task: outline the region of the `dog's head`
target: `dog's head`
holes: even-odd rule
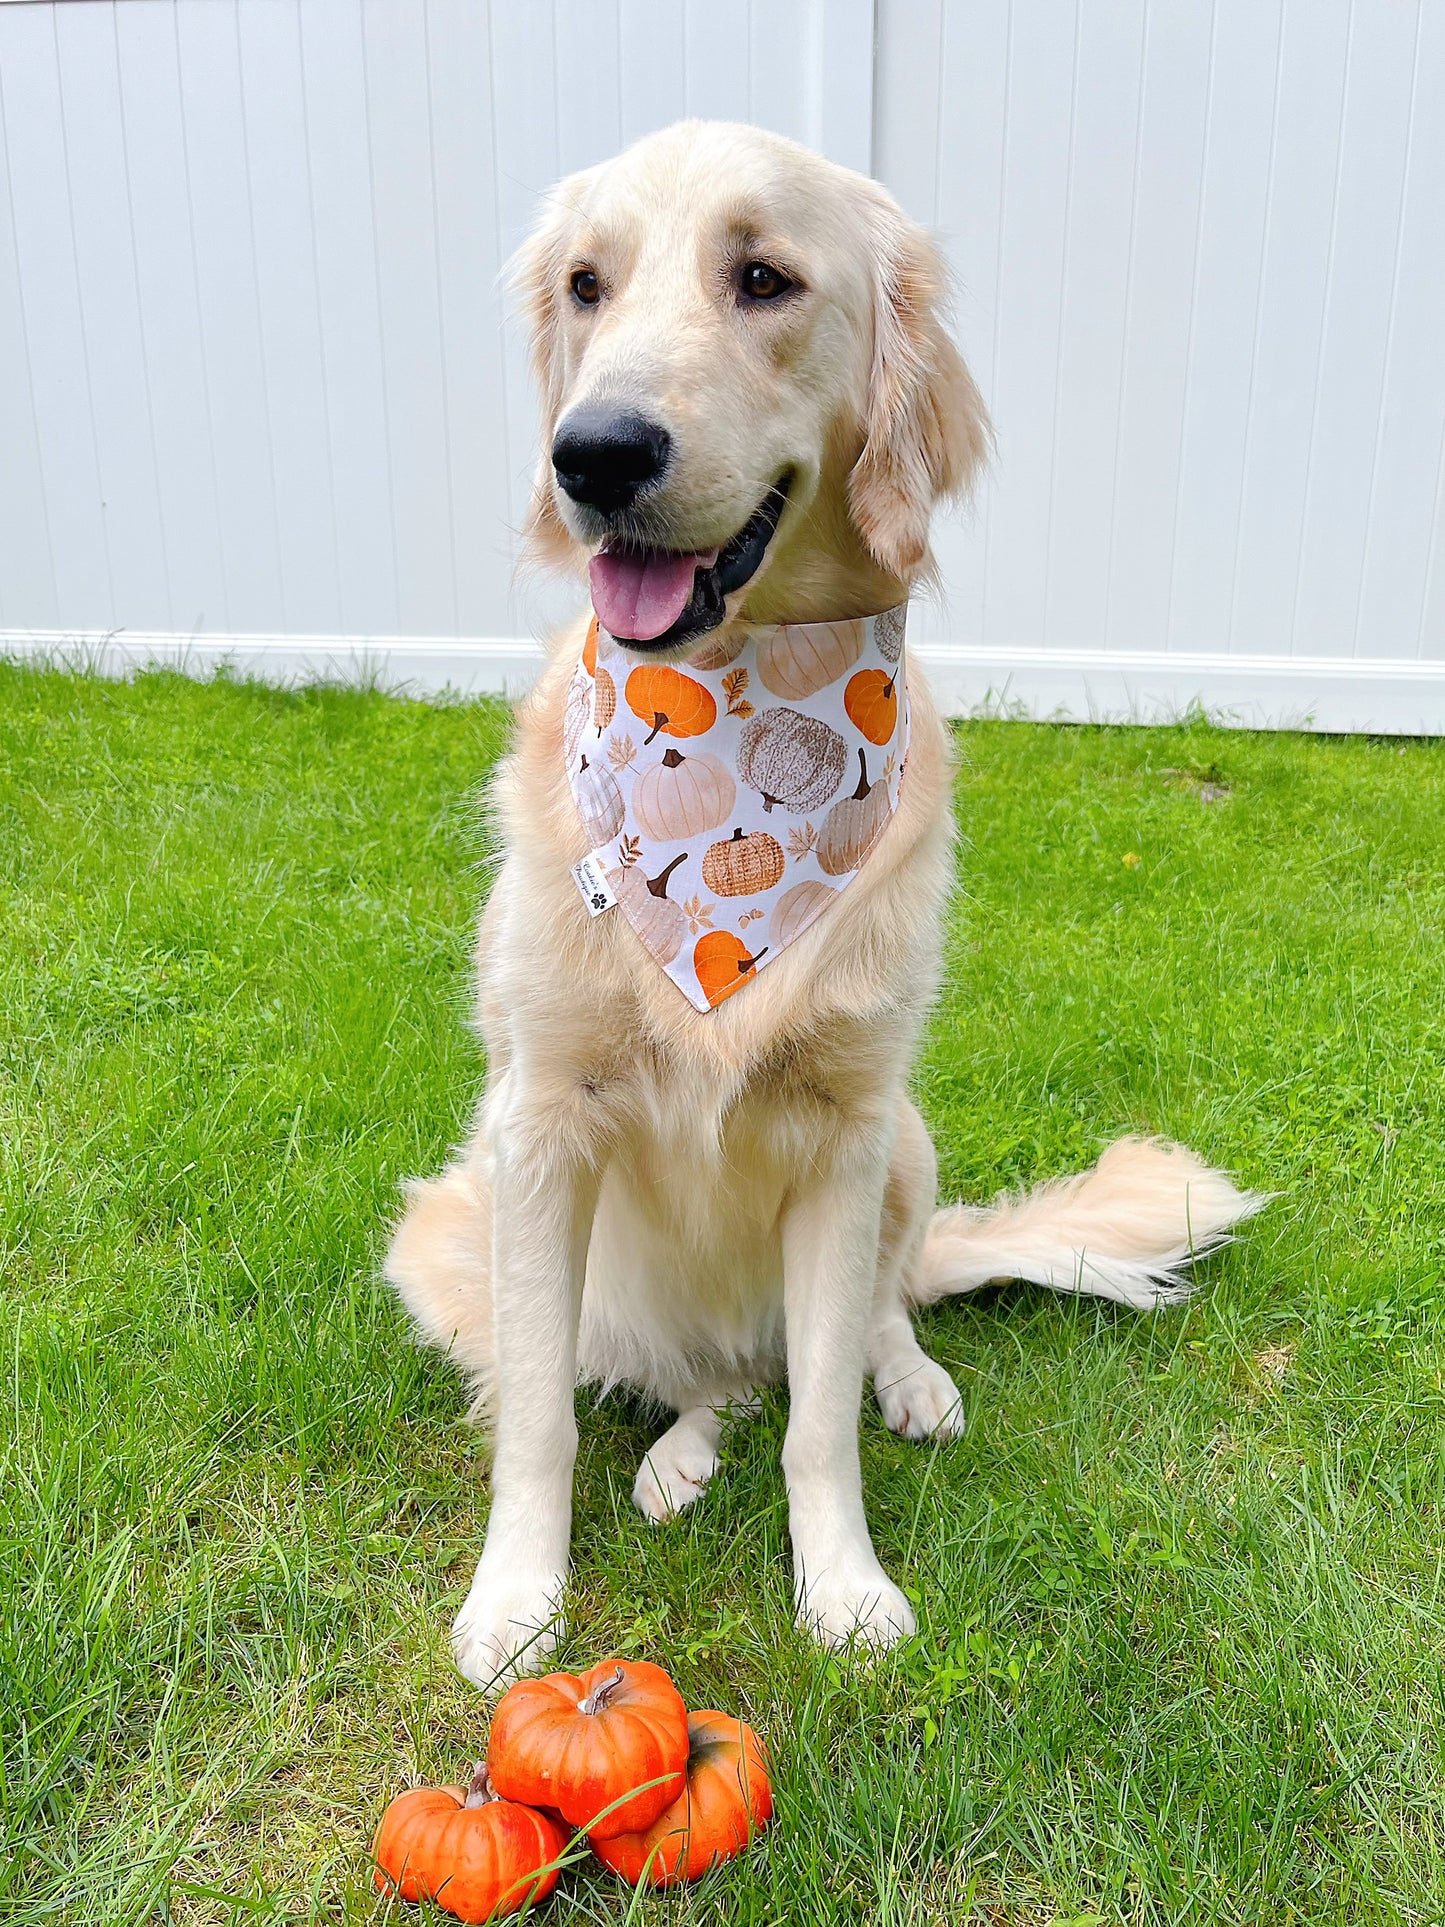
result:
[[[758,620],[809,620],[867,613],[898,601],[928,560],[928,522],[936,500],[964,491],[984,456],[990,430],[975,384],[938,318],[943,275],[934,245],[878,184],[752,126],[692,122],[649,136],[615,160],[561,182],[515,267],[529,309],[546,438],[528,525],[533,542],[552,560],[589,558],[593,602],[606,628],[633,648],[680,652],[736,613]]]

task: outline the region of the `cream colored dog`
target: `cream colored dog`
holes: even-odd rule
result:
[[[890,1428],[910,1438],[948,1439],[963,1425],[956,1385],[916,1344],[911,1307],[1007,1277],[1147,1307],[1182,1290],[1180,1271],[1258,1203],[1177,1145],[1124,1138],[1090,1172],[988,1208],[935,1210],[935,1152],[906,1084],[940,966],[942,912],[950,882],[950,743],[915,664],[908,671],[913,737],[899,808],[874,852],[836,904],[737,996],[701,1015],[678,994],[619,915],[589,920],[570,872],[587,847],[563,765],[563,695],[583,641],[582,624],[559,637],[492,790],[505,856],[478,934],[477,977],[488,1077],[473,1136],[440,1178],[413,1186],[387,1271],[424,1335],[455,1359],[496,1428],[492,1507],[484,1550],[453,1637],[459,1668],[482,1684],[542,1659],[555,1641],[568,1566],[578,1379],[637,1386],[678,1413],[637,1472],[635,1502],[658,1522],[698,1499],[717,1467],[721,1422],[785,1371],[792,1405],[783,1454],[800,1619],[826,1641],[889,1644],[912,1629],[910,1606],[875,1557],[863,1509],[857,1431],[865,1371]],[[928,567],[927,527],[936,501],[966,489],[988,446],[979,393],[939,320],[940,268],[934,248],[878,185],[754,127],[689,122],[561,184],[520,260],[548,438],[529,524],[545,555],[590,567],[594,602],[629,652],[683,662],[738,623],[840,618],[891,608]]]

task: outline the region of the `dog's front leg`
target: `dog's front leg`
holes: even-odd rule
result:
[[[783,1222],[784,1295],[791,1412],[783,1453],[794,1555],[795,1592],[800,1620],[828,1644],[843,1644],[855,1636],[871,1646],[886,1647],[915,1628],[907,1598],[885,1575],[871,1543],[862,1501],[858,1430],[869,1321],[878,1264],[882,1205],[889,1146],[854,1139],[827,1169],[792,1198]]]
[[[586,1255],[599,1184],[598,1166],[566,1118],[521,1119],[513,1115],[499,1125],[493,1175],[493,1297],[497,1382],[491,1510],[483,1553],[452,1638],[456,1662],[465,1676],[488,1688],[508,1673],[535,1670],[561,1637],[560,1604],[568,1567],[576,1429],[577,1336]]]

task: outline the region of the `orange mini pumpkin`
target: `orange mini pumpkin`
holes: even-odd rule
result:
[[[467,1787],[420,1788],[398,1795],[387,1807],[374,1840],[375,1885],[381,1892],[394,1891],[404,1900],[430,1899],[465,1922],[480,1923],[519,1911],[530,1901],[545,1899],[556,1886],[559,1869],[552,1865],[567,1847],[568,1833],[553,1817],[501,1797],[490,1787],[486,1767],[479,1766]]]
[[[862,670],[850,678],[845,691],[845,708],[849,717],[868,741],[876,746],[884,746],[893,740],[897,722],[897,670],[890,675],[882,669]]]
[[[517,1683],[503,1696],[492,1723],[487,1762],[494,1786],[508,1798],[557,1809],[566,1820],[597,1838],[648,1826],[681,1791],[688,1749],[687,1713],[678,1691],[664,1670],[650,1663],[607,1661],[581,1676],[563,1672]]]
[[[690,1747],[683,1794],[648,1828],[592,1843],[599,1860],[637,1886],[645,1880],[656,1887],[697,1879],[712,1866],[741,1852],[772,1816],[772,1796],[766,1755],[757,1734],[741,1721],[710,1709],[689,1714]]]
[[[645,742],[650,743],[660,731],[681,738],[699,735],[710,729],[716,718],[716,701],[706,686],[668,664],[636,666],[628,676],[625,688],[627,704],[639,719],[652,725]]]
[[[598,618],[594,615],[589,624],[586,635],[582,657],[583,665],[591,677],[596,675],[600,624]]]
[[[700,938],[694,949],[693,964],[698,979],[711,1007],[715,1008],[746,981],[767,952],[765,948],[751,955],[738,936],[726,931],[711,931]]]

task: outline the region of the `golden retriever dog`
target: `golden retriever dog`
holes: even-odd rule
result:
[[[458,1667],[483,1685],[541,1661],[557,1640],[568,1569],[578,1381],[634,1387],[677,1413],[636,1473],[635,1503],[659,1524],[699,1499],[717,1468],[723,1423],[784,1374],[791,1400],[783,1459],[799,1620],[825,1642],[886,1646],[913,1630],[911,1608],[873,1551],[862,1495],[857,1425],[866,1374],[890,1428],[913,1440],[948,1440],[963,1427],[958,1388],[915,1340],[911,1308],[1008,1278],[1147,1308],[1184,1290],[1181,1271],[1258,1204],[1183,1148],[1153,1139],[1120,1139],[1091,1171],[985,1207],[935,1209],[936,1156],[907,1079],[940,974],[942,920],[951,877],[950,741],[915,663],[906,668],[912,734],[896,810],[850,886],[735,997],[702,1011],[678,993],[621,915],[589,916],[572,871],[590,848],[564,765],[564,710],[587,624],[558,636],[491,791],[504,855],[477,937],[476,970],[487,1079],[472,1135],[440,1177],[413,1185],[386,1269],[422,1335],[455,1360],[493,1429],[492,1499],[484,1549],[453,1635]],[[559,185],[516,267],[530,322],[546,439],[527,526],[542,557],[590,573],[594,602],[627,662],[693,663],[754,625],[842,620],[892,610],[929,571],[928,525],[936,503],[965,492],[991,440],[982,400],[940,317],[942,270],[934,246],[877,184],[753,126],[687,122]]]

